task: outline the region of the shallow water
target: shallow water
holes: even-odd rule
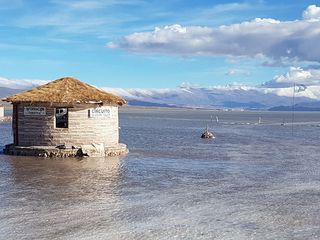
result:
[[[199,110],[149,110],[123,109],[120,114],[121,124],[121,141],[129,145],[130,154],[122,158],[94,159],[44,159],[20,157],[0,156],[0,238],[7,239],[302,239],[320,239],[320,163],[319,159],[320,121],[320,113],[296,113],[293,131],[290,124],[280,126],[283,121],[291,121],[291,113],[253,112],[219,112]],[[11,141],[11,126],[6,123],[0,123],[0,146]],[[212,141],[198,138],[207,123],[213,130],[217,138]],[[215,123],[215,116],[219,117],[219,123]],[[257,124],[259,116],[262,120],[262,124]]]

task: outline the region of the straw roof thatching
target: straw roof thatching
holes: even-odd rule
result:
[[[121,105],[126,104],[126,101],[122,98],[106,92],[89,85],[78,80],[72,77],[64,77],[48,83],[44,85],[32,89],[3,99],[3,101],[12,102],[35,102],[58,103],[67,103],[71,104],[80,103],[99,103],[114,104]]]

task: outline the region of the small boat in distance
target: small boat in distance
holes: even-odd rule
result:
[[[208,126],[206,126],[205,130],[201,136],[202,139],[214,139],[215,137],[212,132],[211,133],[208,129]]]

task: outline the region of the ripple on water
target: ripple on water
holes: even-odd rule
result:
[[[320,239],[320,209],[319,203],[320,195],[320,167],[318,145],[320,136],[319,129],[305,122],[314,122],[320,117],[319,113],[297,114],[297,120],[304,123],[296,126],[293,138],[290,126],[281,127],[280,123],[289,116],[284,113],[226,113],[190,110],[175,111],[171,110],[122,110],[121,115],[121,141],[128,144],[131,152],[128,156],[122,158],[100,159],[46,159],[0,156],[0,235],[8,239],[302,239]],[[212,114],[219,114],[220,124],[212,127],[218,138],[213,141],[204,141],[199,138],[205,124]],[[2,135],[0,146],[11,141],[11,125],[0,123],[0,131]],[[254,125],[260,115],[266,124]],[[242,122],[251,124],[227,124],[232,122]]]

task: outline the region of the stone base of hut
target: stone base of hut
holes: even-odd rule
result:
[[[27,156],[44,157],[53,158],[82,157],[94,157],[119,156],[127,154],[129,151],[125,144],[119,143],[118,145],[105,147],[101,144],[83,145],[79,147],[67,147],[62,149],[54,146],[30,146],[26,147],[20,146],[15,146],[12,144],[6,145],[4,150],[4,154],[18,156]]]

